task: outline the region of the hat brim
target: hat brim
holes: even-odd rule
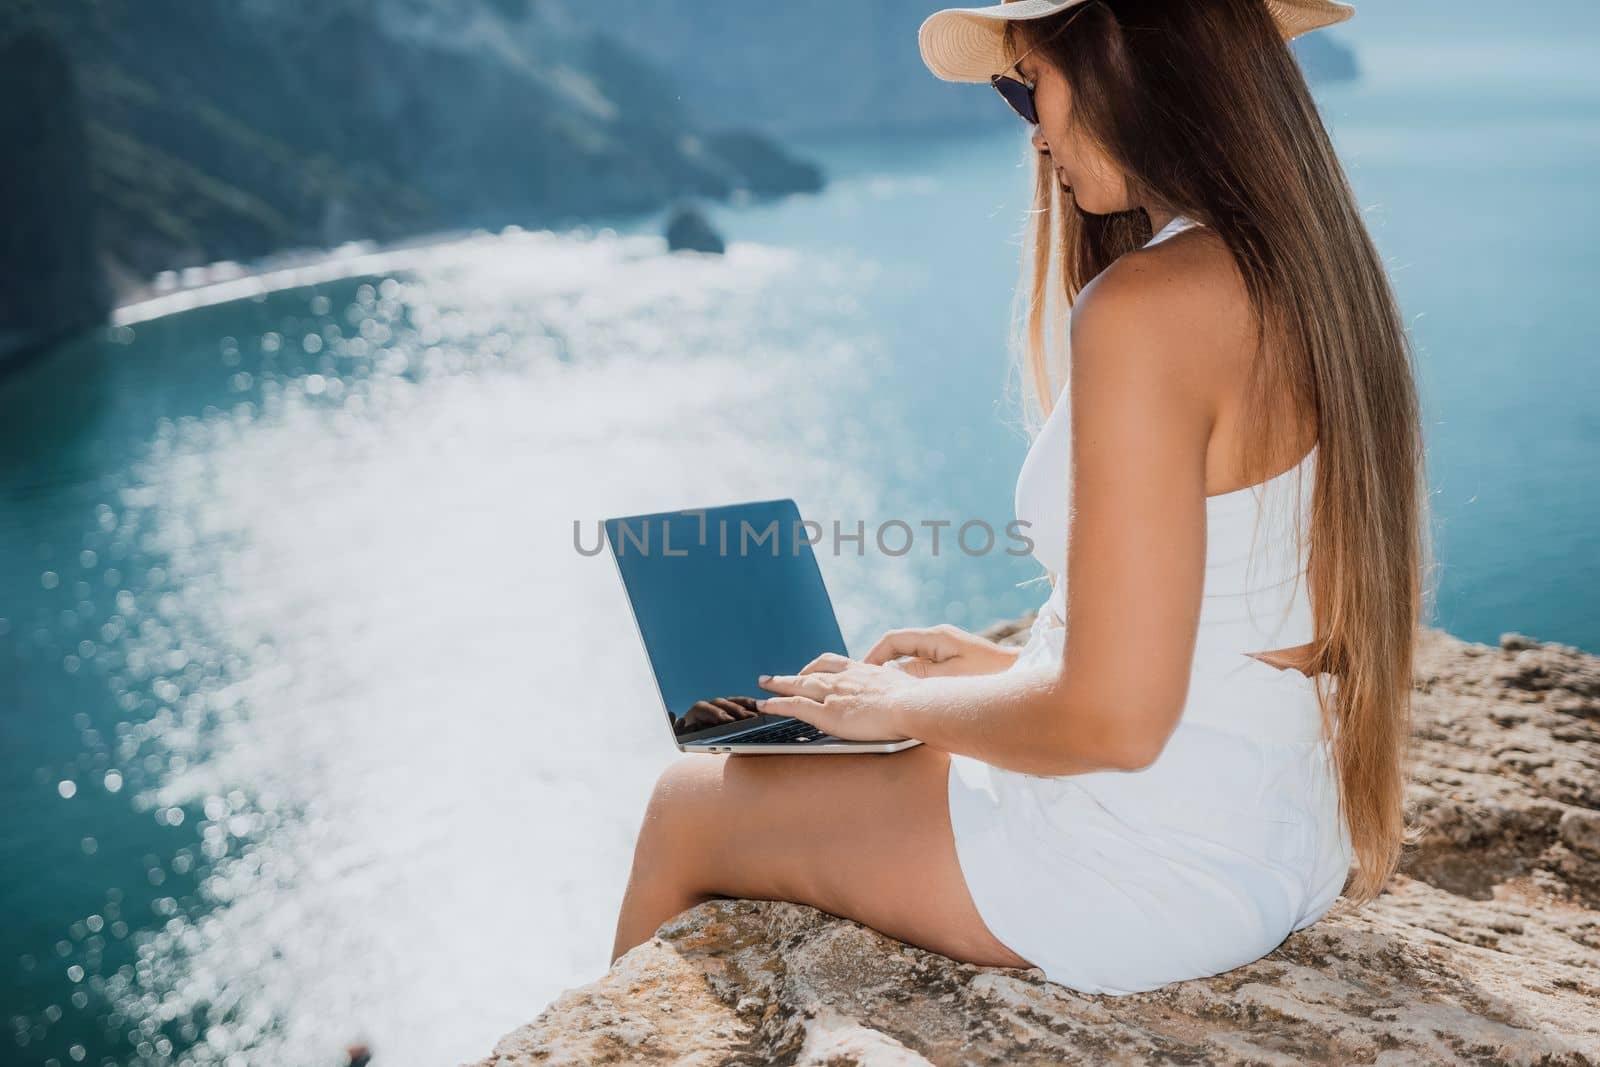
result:
[[[919,48],[926,67],[940,80],[986,84],[994,74],[1004,73],[1010,60],[1004,46],[1005,22],[1040,18],[1076,7],[1087,0],[1012,0],[1004,3],[972,8],[948,8],[929,15],[918,29]],[[1263,0],[1286,42],[1307,32],[1350,19],[1356,14],[1353,6],[1333,0]]]

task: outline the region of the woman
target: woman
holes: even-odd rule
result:
[[[1020,653],[948,626],[890,632],[859,662],[824,654],[797,675],[764,679],[765,711],[793,715],[841,738],[919,738],[923,744],[890,756],[683,757],[663,773],[647,809],[615,937],[614,959],[683,909],[717,896],[799,901],[967,963],[1041,967],[1048,979],[1084,992],[1126,994],[1250,963],[1329,911],[1342,891],[1354,906],[1380,893],[1408,840],[1402,807],[1414,640],[1425,597],[1426,499],[1420,419],[1408,340],[1378,256],[1286,39],[1354,13],[1325,0],[1019,0],[993,7],[935,12],[919,32],[924,62],[944,80],[992,82],[1033,129],[1037,201],[1019,333],[1025,385],[1042,421],[1018,478],[1017,510],[1055,584]],[[1060,292],[1069,307],[1070,374],[1046,356]]]

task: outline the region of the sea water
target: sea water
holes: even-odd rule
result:
[[[0,987],[8,1062],[338,1063],[347,1042],[370,1040],[381,1064],[438,1064],[475,1058],[561,991],[603,973],[638,822],[654,776],[675,756],[610,561],[580,552],[601,516],[789,494],[815,519],[865,523],[867,544],[818,552],[853,652],[890,627],[950,621],[976,629],[1044,599],[1031,560],[916,541],[903,556],[881,551],[872,534],[886,520],[1006,523],[1025,442],[1006,398],[1005,327],[1028,191],[1026,130],[1003,124],[984,136],[844,138],[802,145],[831,172],[825,193],[710,212],[731,243],[726,257],[666,256],[652,222],[561,234],[511,232],[414,252],[385,270],[113,326],[0,380],[0,914]],[[1592,179],[1600,160],[1600,95],[1583,28],[1414,25],[1399,13],[1358,40],[1366,76],[1318,95],[1417,344],[1443,578],[1437,625],[1479,642],[1511,629],[1598,649],[1595,324],[1585,300],[1599,275]]]

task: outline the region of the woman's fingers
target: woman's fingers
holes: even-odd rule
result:
[[[817,673],[786,676],[763,676],[759,683],[763,689],[785,696],[800,696],[819,702],[832,690],[833,683],[830,671]],[[770,712],[771,699],[762,707]]]
[[[822,703],[800,696],[781,696],[766,699],[763,703],[762,711],[768,715],[790,716],[802,720],[826,733],[833,733],[837,724],[838,713],[829,711]]]
[[[909,629],[891,630],[882,636],[863,658],[863,662],[875,665],[885,665],[891,660],[904,655],[918,655],[915,648],[919,642],[918,635],[920,631]]]
[[[918,658],[910,658],[889,663],[890,668],[899,670],[913,677],[926,678],[963,675],[970,672],[970,667],[961,658],[952,658],[940,661]]]
[[[900,656],[910,656],[935,662],[949,657],[949,649],[946,636],[934,628],[910,628],[891,631],[883,636],[863,658],[863,662],[880,666]]]
[[[820,672],[837,672],[846,669],[851,661],[845,656],[830,652],[826,652],[820,655],[801,669],[800,674],[804,674]]]

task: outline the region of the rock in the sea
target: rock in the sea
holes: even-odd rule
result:
[[[1266,958],[1223,974],[1124,997],[1086,996],[1045,981],[1039,971],[961,965],[807,906],[725,899],[682,912],[591,984],[566,991],[531,1023],[505,1037],[480,1067],[601,1063],[764,1064],[1350,1063],[1600,1064],[1600,657],[1510,634],[1497,649],[1429,630],[1418,652],[1414,775],[1407,802],[1423,836],[1385,892],[1359,912],[1328,918],[1289,937]],[[988,636],[1014,644],[1027,634],[1026,620],[993,628]]]
[[[721,254],[725,251],[725,244],[721,236],[714,230],[709,221],[699,209],[690,204],[678,204],[671,210],[665,229],[665,235],[669,250],[674,252],[683,250]]]

